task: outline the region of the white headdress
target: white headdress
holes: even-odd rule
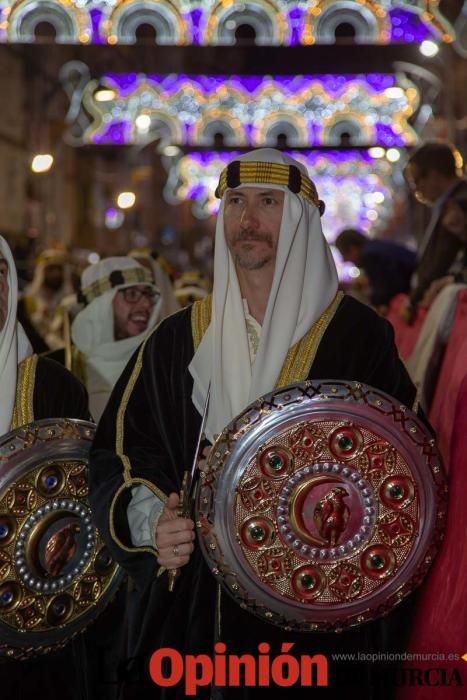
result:
[[[32,347],[22,327],[17,321],[18,284],[15,263],[9,247],[4,238],[0,236],[0,259],[3,258],[8,263],[8,283],[9,291],[7,316],[3,328],[0,332],[0,435],[4,435],[10,430],[15,400],[17,377],[17,365],[33,352]]]
[[[273,389],[277,381],[289,349],[305,335],[333,300],[337,292],[338,284],[337,273],[330,249],[322,232],[317,194],[304,166],[288,156],[274,149],[261,149],[241,156],[228,166],[221,176],[218,193],[222,198],[216,226],[213,297],[211,322],[189,367],[194,380],[192,400],[201,413],[208,387],[211,382],[211,395],[205,434],[212,440],[214,434],[219,432],[251,402]],[[235,267],[224,237],[224,196],[226,191],[234,187],[262,187],[267,182],[267,189],[279,189],[285,192],[283,211],[274,276],[255,361],[251,367],[243,304]]]
[[[85,357],[86,363],[86,384],[88,389],[90,410],[95,420],[99,419],[115,384],[133,353],[155,326],[159,319],[161,304],[160,296],[153,308],[146,330],[139,335],[115,341],[114,332],[113,298],[120,289],[141,284],[149,285],[156,289],[150,271],[138,263],[135,259],[127,257],[110,257],[88,267],[83,271],[81,279],[81,295],[88,305],[78,313],[71,326],[72,341]]]
[[[180,309],[180,305],[176,298],[170,277],[166,269],[167,264],[163,258],[153,253],[150,248],[136,249],[130,251],[129,256],[138,260],[147,260],[152,272],[154,281],[161,294],[161,302],[160,319],[161,321],[168,316]]]

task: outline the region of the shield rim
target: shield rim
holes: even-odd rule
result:
[[[446,483],[441,457],[427,428],[413,412],[390,395],[367,384],[342,380],[308,380],[287,385],[268,393],[251,404],[225,428],[214,443],[208,465],[222,458],[218,450],[228,444],[228,454],[224,464],[216,474],[214,503],[211,510],[216,540],[230,571],[234,572],[235,583],[229,585],[217,566],[216,559],[205,543],[197,522],[201,548],[209,567],[223,587],[235,601],[266,621],[285,627],[307,631],[316,625],[320,630],[339,631],[345,627],[361,624],[388,612],[399,603],[420,583],[429,567],[426,561],[428,551],[432,560],[441,543],[434,542],[441,525],[439,513],[443,513],[443,525],[446,514],[446,499],[440,498],[440,486]],[[333,605],[323,612],[309,604],[298,604],[288,599],[286,603],[275,597],[259,579],[255,579],[255,589],[251,585],[251,570],[237,542],[233,542],[230,533],[235,532],[234,513],[237,480],[232,480],[237,464],[243,460],[247,463],[261,447],[255,429],[245,422],[245,418],[282,396],[289,398],[287,419],[280,423],[282,432],[287,429],[286,424],[303,415],[303,401],[291,400],[293,391],[316,389],[308,404],[308,417],[319,411],[325,421],[327,414],[337,414],[343,403],[351,404],[355,415],[373,431],[387,437],[389,431],[386,414],[376,405],[367,404],[363,397],[374,396],[376,401],[387,402],[401,414],[401,428],[391,433],[391,444],[398,442],[397,449],[413,473],[417,473],[423,522],[432,521],[417,540],[411,557],[405,560],[397,574],[374,593],[365,596],[363,605],[358,599],[339,606]],[[354,622],[362,610],[367,608],[381,593],[381,588],[386,592],[385,602],[394,598],[389,609],[359,622]],[[277,425],[276,410],[261,420],[261,443],[267,443]],[[423,463],[416,459],[420,446],[426,443],[426,437],[430,440],[431,454]],[[297,619],[290,611],[313,611],[313,618]],[[409,436],[421,435],[421,442],[416,445],[413,436],[409,444],[401,439],[404,432]],[[432,456],[432,467],[436,461],[439,470],[435,473],[426,466]],[[200,512],[200,487],[196,504],[196,521]],[[365,403],[376,409],[370,419]],[[411,590],[401,591],[407,584],[407,577]],[[421,478],[422,472],[430,475],[431,479]],[[343,389],[347,391],[347,397],[339,394]],[[403,578],[410,566],[411,574]],[[258,590],[264,596],[258,601]],[[250,605],[252,598],[256,599],[255,606]],[[396,423],[393,412],[392,428]],[[316,401],[323,398],[319,408]],[[323,407],[324,400],[332,399]],[[236,583],[237,592],[231,589]],[[242,431],[243,438],[237,438]],[[330,609],[337,612],[330,615]],[[354,391],[362,395],[356,397]]]

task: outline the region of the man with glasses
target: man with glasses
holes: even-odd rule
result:
[[[149,271],[131,257],[111,257],[90,266],[84,270],[81,279],[80,299],[86,306],[78,313],[71,327],[72,341],[81,355],[81,372],[88,388],[91,413],[96,421],[100,418],[114,385],[133,353],[159,321],[161,302],[161,297]],[[80,363],[75,361],[75,367]]]
[[[456,274],[461,275],[465,272],[467,241],[467,182],[462,176],[462,160],[460,155],[450,144],[436,141],[427,142],[411,155],[405,170],[406,179],[417,200],[431,208],[431,216],[419,247],[417,264],[408,303],[401,311],[401,316],[408,321],[412,319],[418,305],[424,298],[435,281],[440,290],[442,285],[453,281]]]

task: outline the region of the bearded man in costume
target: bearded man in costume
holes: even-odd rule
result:
[[[63,417],[89,420],[88,404],[86,391],[74,376],[61,365],[53,360],[39,357],[34,354],[29,341],[21,325],[17,320],[18,286],[15,264],[8,243],[0,235],[0,436],[25,424],[41,419]],[[26,661],[6,661],[0,665],[0,685],[3,697],[13,700],[34,696],[40,687],[47,688],[47,697],[71,700],[81,696],[81,679],[75,671],[83,662],[78,642],[72,642],[66,649],[36,660]]]
[[[50,350],[55,350],[63,348],[65,342],[64,315],[61,305],[62,300],[73,292],[70,267],[67,261],[67,255],[64,251],[51,249],[42,252],[38,257],[32,282],[25,288],[20,301],[21,311],[45,342]]]
[[[159,320],[162,301],[159,289],[155,286],[151,272],[131,257],[110,257],[88,267],[82,272],[80,298],[86,306],[76,315],[71,327],[71,337],[75,347],[82,356],[75,354],[73,366],[76,374],[84,380],[89,394],[90,411],[96,421],[100,418],[114,385],[134,352]]]
[[[55,361],[34,355],[29,341],[22,327],[17,321],[18,288],[16,268],[9,246],[4,239],[0,237],[0,384],[1,390],[0,413],[0,434],[2,435],[26,423],[49,417],[63,417],[89,419],[86,390],[66,369]]]
[[[408,609],[405,603],[387,618],[335,635],[287,632],[255,618],[226,595],[212,575],[195,540],[193,521],[176,515],[182,476],[191,469],[207,391],[211,387],[205,434],[210,441],[251,402],[279,386],[308,379],[328,378],[358,381],[379,388],[411,407],[416,393],[395,349],[391,326],[369,308],[339,292],[335,265],[320,225],[320,201],[304,166],[277,150],[263,149],[239,157],[222,172],[217,193],[222,199],[216,229],[213,295],[173,315],[161,324],[131,360],[116,387],[99,426],[91,454],[91,501],[97,523],[115,557],[129,573],[135,584],[130,618],[129,655],[143,659],[141,682],[134,697],[185,698],[183,683],[166,689],[150,684],[147,668],[147,657],[159,647],[173,647],[183,654],[213,654],[214,643],[222,640],[230,654],[257,654],[260,641],[270,643],[272,658],[280,653],[282,641],[294,643],[293,655],[321,653],[330,655],[330,681],[339,687],[318,690],[324,697],[342,697],[343,687],[356,682],[362,699],[387,697],[371,676],[371,664],[346,667],[331,660],[331,653],[401,650]],[[200,698],[269,698],[270,688],[202,688],[197,691]],[[289,690],[274,689],[282,697],[311,697],[308,687]],[[181,570],[173,592],[169,592],[166,569]]]

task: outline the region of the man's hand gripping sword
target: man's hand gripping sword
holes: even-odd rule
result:
[[[190,518],[192,513],[199,473],[198,463],[200,446],[202,442],[207,419],[209,405],[210,391],[210,384],[209,384],[203,410],[202,420],[200,430],[198,436],[191,472],[185,471],[181,487],[179,504],[177,510],[179,517]],[[173,592],[176,581],[180,573],[180,569],[169,569],[168,573],[169,581],[169,591]]]

